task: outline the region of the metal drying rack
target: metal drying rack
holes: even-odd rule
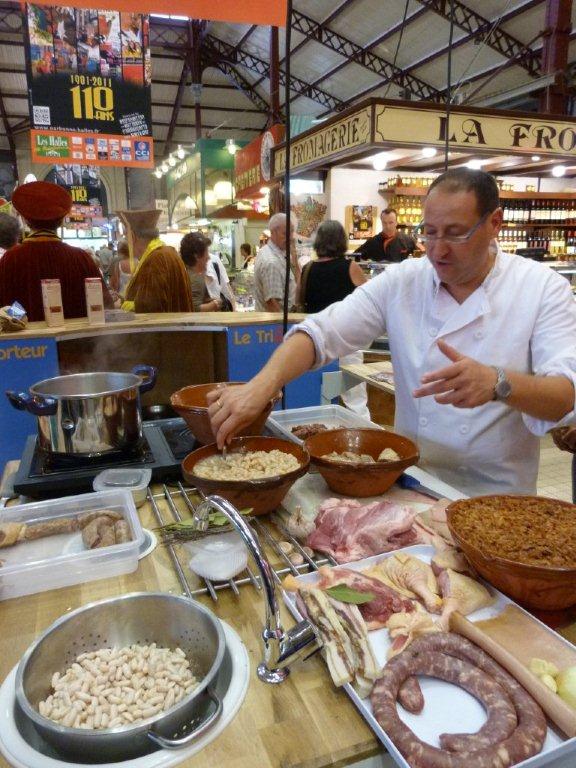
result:
[[[280,559],[284,565],[279,568],[272,568],[275,580],[280,585],[283,576],[290,574],[298,576],[304,573],[317,570],[324,565],[337,563],[331,558],[322,556],[317,559],[310,557],[301,545],[285,528],[278,514],[274,514],[271,521],[282,536],[282,541],[289,541],[294,551],[300,554],[304,562],[298,565],[294,564],[267,527],[255,517],[247,518],[263,545],[268,546]],[[173,543],[169,542],[165,544],[184,593],[190,598],[208,593],[214,602],[218,601],[218,591],[230,589],[236,596],[240,596],[239,587],[250,584],[257,590],[261,590],[260,576],[255,575],[249,565],[245,570],[247,575],[221,582],[200,578],[205,585],[197,588],[192,588],[177,554]],[[175,503],[175,499],[181,499],[192,515],[195,511],[195,505],[189,495],[192,491],[203,495],[199,490],[192,487],[186,487],[179,481],[176,488],[171,488],[165,484],[162,485],[162,492],[153,494],[149,487],[147,495],[159,526],[168,524],[163,518],[157,501],[166,501],[175,522],[182,522],[183,518]],[[234,530],[233,526],[224,526],[222,532]]]

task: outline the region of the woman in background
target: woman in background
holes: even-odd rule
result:
[[[362,268],[355,261],[346,259],[348,240],[345,230],[339,222],[334,220],[328,220],[319,225],[313,245],[317,259],[309,262],[303,267],[298,290],[297,304],[307,313],[318,313],[331,304],[342,300],[367,280]],[[342,399],[348,408],[367,419],[371,419],[367,404],[367,391],[366,384],[359,384],[342,394]],[[362,363],[362,352],[358,351],[340,358],[340,363],[351,364]]]
[[[212,312],[221,310],[222,304],[221,299],[211,298],[208,291],[205,278],[210,257],[208,249],[212,242],[200,232],[191,232],[184,236],[180,244],[180,255],[186,267],[191,286],[194,306],[195,311]]]
[[[251,265],[252,265],[255,258],[255,255],[252,254],[252,249],[250,243],[244,243],[240,245],[240,253],[243,260],[242,269],[247,269]]]
[[[123,298],[124,298],[127,286],[130,280],[132,275],[130,263],[128,241],[122,240],[118,243],[117,250],[117,258],[112,264],[110,270],[110,288]]]

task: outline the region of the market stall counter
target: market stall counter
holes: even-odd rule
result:
[[[60,375],[104,371],[128,372],[136,365],[144,363],[158,368],[158,378],[153,391],[142,396],[143,409],[159,406],[167,407],[173,392],[190,384],[226,381],[246,381],[258,372],[282,340],[282,318],[280,314],[231,312],[227,313],[177,313],[136,314],[133,319],[109,322],[101,326],[89,325],[87,319],[67,320],[62,327],[48,327],[45,322],[31,323],[23,332],[0,335],[0,367],[3,390],[25,392],[37,382]],[[0,465],[22,452],[27,437],[35,431],[33,419],[14,410],[3,396],[0,400],[0,425],[4,439],[0,448]],[[288,386],[286,392],[288,407],[315,405],[320,402],[321,372],[310,372]],[[297,323],[303,315],[289,315],[289,324]],[[337,370],[336,362],[323,370]]]

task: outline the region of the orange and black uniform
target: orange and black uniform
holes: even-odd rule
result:
[[[415,240],[411,236],[398,232],[393,236],[389,238],[385,238],[382,232],[368,240],[353,252],[357,261],[361,259],[378,262],[401,262],[410,256],[417,248]]]

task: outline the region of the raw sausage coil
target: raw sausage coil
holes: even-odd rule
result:
[[[522,687],[484,652],[460,636],[448,633],[429,635],[416,639],[411,646],[388,662],[374,688],[371,699],[375,717],[412,768],[507,768],[541,751],[546,734],[546,721],[540,708]],[[464,687],[482,701],[488,712],[488,720],[476,734],[444,734],[441,743],[446,747],[457,751],[447,751],[421,741],[399,718],[396,705],[401,686],[414,674],[427,674],[454,682]],[[516,726],[510,716],[510,701],[515,711]],[[507,693],[507,700],[499,691]],[[503,704],[496,703],[499,696]]]

